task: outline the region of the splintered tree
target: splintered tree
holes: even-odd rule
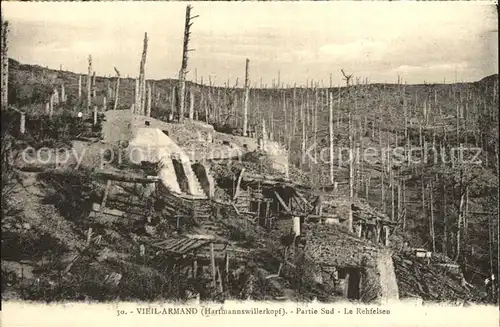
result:
[[[348,87],[350,86],[350,82],[353,76],[353,74],[347,75],[342,68],[341,71],[344,77],[343,80],[347,81],[346,82],[346,86]]]
[[[148,83],[147,94],[146,111],[146,116],[149,117],[151,116],[151,110],[152,90],[151,83]]]
[[[2,14],[1,21],[2,25],[1,28],[1,69],[2,73],[1,78],[2,82],[1,87],[1,108],[6,109],[8,105],[8,45],[8,28],[9,30],[8,22],[4,20]]]
[[[87,86],[87,113],[90,113],[91,109],[92,95],[92,57],[93,56],[89,55],[88,60],[88,67]]]
[[[92,98],[96,99],[96,75],[95,70],[92,75]]]
[[[334,150],[333,119],[333,95],[330,91],[330,93],[328,93],[329,97],[329,148],[330,154],[329,158],[330,164],[330,182],[333,186],[334,182]]]
[[[146,89],[145,68],[147,55],[148,41],[147,33],[145,33],[144,36],[143,46],[143,50],[140,63],[140,69],[138,86],[137,101],[135,108],[135,112],[138,114],[143,115],[145,114],[146,94]]]
[[[115,73],[116,71],[117,79],[115,91],[115,99],[113,109],[116,110],[117,110],[118,102],[119,98],[119,94],[120,78],[120,73],[116,67],[114,67]]]
[[[244,110],[243,115],[243,136],[247,136],[248,128],[248,111],[249,91],[250,87],[249,70],[249,63],[250,61],[247,57],[246,61],[245,72],[245,88],[243,110]]]
[[[190,29],[193,23],[192,24],[191,20],[199,16],[191,16],[191,11],[192,7],[189,5],[187,5],[186,10],[185,21],[185,25],[183,45],[182,61],[181,68],[179,74],[180,91],[179,98],[178,109],[179,121],[182,121],[184,116],[185,97],[186,89],[186,81],[188,61],[188,52],[195,50],[188,48],[190,39]]]

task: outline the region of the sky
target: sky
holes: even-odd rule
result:
[[[240,86],[244,78],[246,57],[250,60],[250,77],[252,84],[270,84],[279,74],[281,83],[303,85],[310,79],[329,86],[331,74],[333,85],[344,84],[340,70],[371,82],[396,82],[399,74],[406,83],[474,81],[498,72],[498,27],[496,9],[491,2],[353,2],[192,2],[192,15],[200,15],[193,22],[191,38],[188,79],[211,77],[214,84],[222,85],[228,80],[233,86],[238,77]],[[99,75],[113,75],[115,65],[123,76],[137,77],[138,73],[144,33],[148,32],[149,42],[145,76],[152,79],[175,78],[180,68],[186,2],[5,2],[1,3],[4,19],[10,23],[9,56],[23,63],[39,65],[83,73],[87,71],[87,56],[92,54],[94,71]]]

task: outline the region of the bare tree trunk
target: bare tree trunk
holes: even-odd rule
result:
[[[149,117],[151,116],[151,112],[152,96],[152,90],[151,83],[148,83],[147,103],[146,108],[146,116]]]
[[[306,151],[306,130],[305,119],[304,106],[304,102],[303,100],[300,106],[300,114],[302,126],[302,137],[301,158],[301,169],[302,169],[305,163],[303,159],[306,157],[304,155]],[[302,100],[304,99],[302,96]]]
[[[318,109],[319,101],[318,94],[318,90],[316,87],[314,91],[315,102],[313,110],[313,145],[316,145],[317,141],[317,129],[318,131],[317,123]],[[315,166],[317,169],[317,146],[314,146],[314,150]],[[317,172],[317,170],[313,176],[318,176]]]
[[[170,120],[172,119],[175,112],[176,106],[176,89],[174,86],[171,91],[171,107]]]
[[[391,220],[394,221],[395,221],[395,192],[394,177],[394,173],[392,167],[392,157],[389,153],[390,175],[391,195]]]
[[[430,197],[429,202],[430,200],[430,232],[432,240],[432,251],[435,252],[436,252],[435,230],[434,215],[433,193],[433,184],[431,180],[429,187],[430,193]]]
[[[333,123],[333,94],[329,92],[329,135],[330,159],[329,157],[330,165],[330,182],[333,186],[334,182],[334,150]]]
[[[80,100],[82,96],[82,77],[83,76],[79,75],[78,84],[78,99]]]
[[[140,106],[141,102],[140,97],[140,80],[141,79],[137,78],[135,80],[135,99],[134,110],[134,114],[139,114],[140,112]]]
[[[402,222],[402,227],[404,233],[406,229],[406,183],[404,179],[402,181],[402,214],[401,212],[403,221]]]
[[[250,61],[247,57],[246,61],[245,70],[245,91],[244,95],[243,114],[243,136],[248,136],[248,112],[249,92],[250,87],[249,70],[249,63]]]
[[[425,181],[423,173],[421,173],[421,194],[422,208],[422,212],[425,212],[426,205],[425,196]]]
[[[113,91],[110,80],[108,78],[107,83],[107,96],[105,96],[109,99],[112,99],[113,97]]]
[[[190,92],[189,114],[189,120],[191,120],[192,121],[194,117],[194,93],[192,88],[191,88],[189,94]]]
[[[386,214],[386,210],[385,191],[385,176],[386,170],[385,165],[386,157],[386,153],[383,149],[382,134],[381,127],[379,127],[379,146],[381,150],[382,148],[382,154],[383,154],[381,162],[382,167],[381,172],[381,193],[382,209],[384,214]]]
[[[116,84],[115,95],[114,110],[117,110],[119,98],[119,94],[120,78],[120,74],[116,67],[114,68],[117,76],[117,80]]]
[[[143,49],[141,57],[140,66],[139,76],[138,81],[138,86],[136,86],[137,91],[136,113],[141,115],[145,115],[146,86],[145,69],[146,61],[147,57],[148,41],[148,36],[145,32],[143,42]]]
[[[1,109],[5,111],[8,107],[8,78],[9,74],[8,41],[9,25],[8,21],[5,21],[2,13],[1,22],[2,26],[1,27],[1,79],[2,82],[1,87]]]
[[[186,79],[188,63],[188,53],[193,50],[188,48],[190,39],[190,29],[193,23],[192,24],[191,20],[196,17],[191,17],[191,11],[192,7],[188,4],[186,7],[183,46],[182,62],[181,67],[179,74],[180,89],[179,96],[179,121],[182,121],[184,118],[185,94],[186,90]]]
[[[351,114],[349,111],[349,117],[348,115],[349,123],[349,149],[350,147],[349,156],[349,179],[350,197],[351,201],[353,201],[354,195],[354,166],[353,143],[353,139],[351,125],[352,125],[351,120]],[[353,230],[353,213],[352,206],[350,206],[349,215],[348,230],[352,232]]]
[[[461,192],[460,200],[458,217],[457,222],[456,243],[456,251],[454,261],[458,261],[460,255],[461,247],[461,229],[463,217],[463,209],[465,201],[465,192]]]
[[[49,117],[52,117],[53,116],[54,100],[54,93],[52,93],[52,94],[49,101]]]
[[[202,102],[204,106],[205,116],[205,120],[208,125],[209,121],[209,114],[207,102],[207,99],[205,99],[202,91],[201,96],[200,103],[200,107]]]
[[[441,183],[442,205],[442,215],[444,227],[443,228],[443,253],[446,257],[448,254],[448,223],[446,205],[447,200],[446,195],[446,187],[444,178],[441,175]]]
[[[96,75],[95,70],[92,75],[92,96],[95,100],[96,96]]]
[[[92,97],[92,72],[92,57],[93,56],[89,55],[88,60],[88,67],[87,86],[87,113],[90,113],[91,111]]]

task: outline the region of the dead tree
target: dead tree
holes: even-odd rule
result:
[[[140,64],[139,81],[139,85],[137,98],[136,113],[143,115],[145,114],[146,94],[146,89],[145,68],[147,55],[148,41],[147,33],[144,34],[143,49]]]
[[[250,88],[249,69],[249,63],[250,61],[247,57],[246,61],[245,70],[245,91],[244,96],[243,117],[243,136],[247,136],[248,130],[248,110],[249,92]]]
[[[190,94],[189,111],[189,120],[191,120],[191,122],[194,118],[194,95],[193,88],[191,88],[189,92]]]
[[[190,51],[194,51],[194,49],[188,49],[191,34],[190,31],[192,24],[191,20],[199,16],[191,16],[191,11],[192,7],[189,5],[187,5],[186,10],[185,21],[185,25],[183,45],[182,61],[181,68],[179,74],[180,91],[179,96],[178,111],[179,117],[179,121],[182,121],[184,116],[185,97],[186,85],[186,80],[188,61],[188,54]]]
[[[146,111],[146,116],[149,117],[151,116],[151,110],[152,94],[152,90],[151,83],[148,83],[148,87],[147,90],[148,90],[147,94]]]
[[[139,78],[136,78],[135,81],[135,100],[133,106],[133,113],[137,114],[139,112],[140,102],[141,104],[139,93],[140,95],[140,82]]]
[[[354,145],[352,131],[351,114],[349,111],[348,117],[349,123],[348,121],[348,126],[349,132],[348,130],[349,138],[349,181],[350,197],[351,201],[353,201],[354,195]],[[353,215],[352,204],[350,207],[349,213],[348,230],[352,232],[353,230]]]
[[[80,101],[82,94],[82,77],[83,76],[79,75],[78,86],[78,98]]]
[[[92,75],[92,98],[96,99],[96,77],[95,70]]]
[[[350,82],[353,76],[353,74],[347,75],[343,70],[342,68],[341,71],[344,77],[344,78],[342,79],[346,81],[346,85],[347,87],[350,86]]]
[[[333,130],[333,94],[329,92],[329,135],[330,157],[330,182],[333,186],[334,182],[334,160],[333,162],[334,154],[334,146],[333,141],[334,143]]]
[[[89,55],[88,60],[88,67],[87,86],[87,112],[89,113],[91,112],[92,94],[92,90],[91,86],[92,82],[92,57],[93,56]]]
[[[8,22],[3,20],[3,14],[1,18],[2,23],[1,30],[1,69],[2,73],[1,78],[2,83],[1,86],[1,109],[7,109],[8,103],[8,72],[9,68],[8,61],[8,38],[9,26]]]
[[[115,93],[115,97],[114,108],[112,109],[117,110],[118,102],[119,98],[119,94],[120,78],[120,72],[116,69],[118,68],[114,67],[115,73],[116,71],[117,79]]]

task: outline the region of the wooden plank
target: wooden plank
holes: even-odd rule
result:
[[[296,203],[299,208],[299,210],[303,211],[307,211],[306,208],[304,208],[302,203],[298,201],[300,200],[297,199],[297,197],[293,196],[293,199]]]
[[[234,203],[231,203],[232,206],[235,210],[237,215],[238,215],[239,217],[240,213],[238,209]]]
[[[117,172],[109,170],[105,170],[97,169],[93,174],[96,178],[109,179],[117,181],[129,182],[134,183],[154,183],[159,181],[160,177],[156,176],[152,176],[144,177],[137,174],[134,174],[122,172]]]
[[[306,207],[307,209],[307,206],[311,206],[311,205],[304,197],[301,193],[294,189],[294,193],[302,200]]]
[[[287,212],[287,213],[291,213],[291,211],[289,207],[287,206],[285,202],[281,197],[276,191],[273,191],[280,204],[284,207]]]
[[[103,208],[102,207],[101,212],[104,214],[106,214],[118,217],[124,217],[128,214],[125,212],[117,209]]]

